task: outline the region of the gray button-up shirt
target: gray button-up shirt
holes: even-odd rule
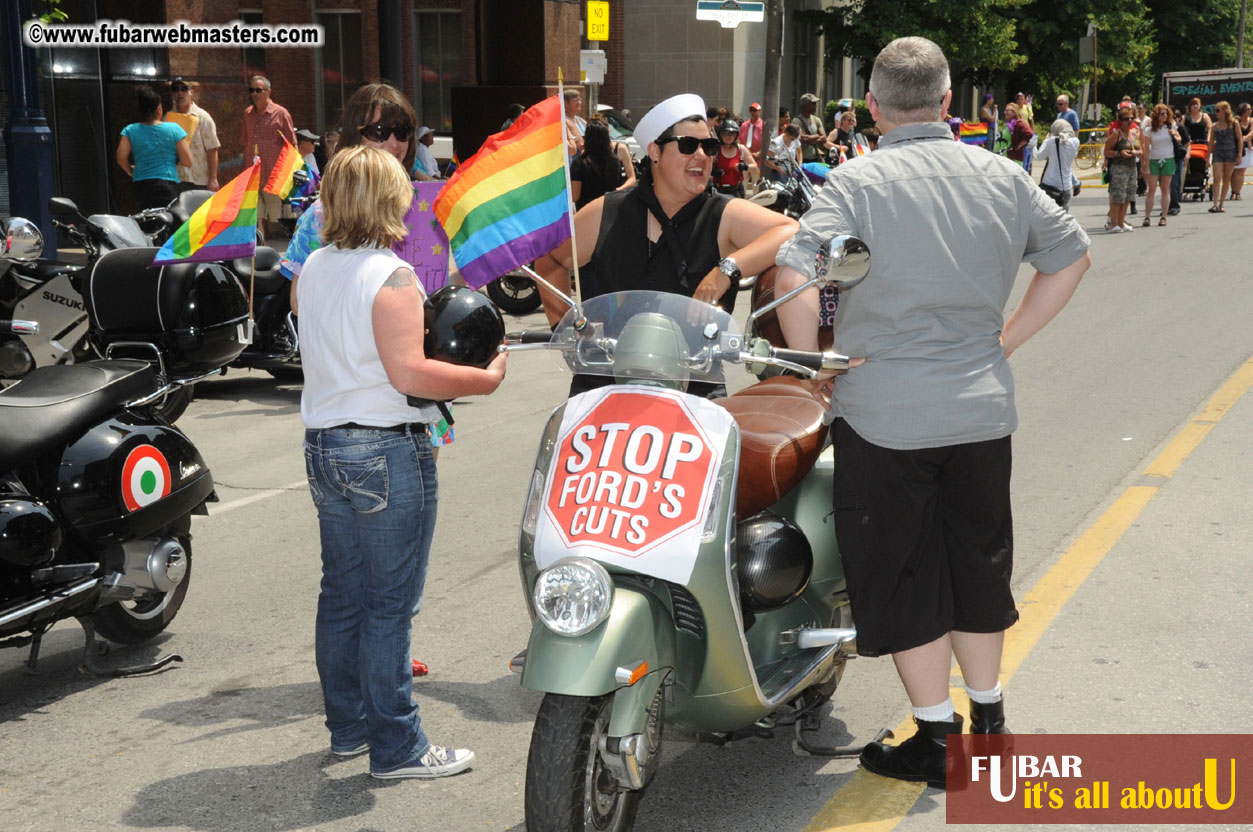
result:
[[[796,235],[778,251],[777,262],[812,276],[818,246],[840,234],[853,234],[868,243],[872,257],[871,272],[862,284],[842,294],[834,326],[835,350],[867,361],[836,380],[834,408],[864,439],[882,447],[901,449],[936,447],[1001,438],[1017,427],[1012,373],[999,341],[1007,301],[1020,263],[1028,260],[1040,272],[1052,275],[1080,259],[1090,244],[1086,233],[1016,164],[985,149],[956,142],[945,123],[917,123],[899,127],[882,136],[877,151],[839,166],[831,173]]]

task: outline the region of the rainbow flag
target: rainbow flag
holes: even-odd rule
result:
[[[271,172],[263,190],[267,193],[276,195],[281,199],[286,199],[292,188],[292,174],[304,166],[304,161],[297,149],[288,142],[284,141],[284,146]]]
[[[256,162],[220,189],[194,212],[187,222],[180,226],[157,253],[152,265],[157,266],[185,262],[207,262],[254,256],[256,240],[257,206],[260,177],[260,163]]]
[[[960,127],[960,140],[965,143],[972,144],[982,144],[986,143],[988,135],[988,126],[986,122],[978,121],[980,122],[963,122]]]
[[[553,249],[571,235],[563,124],[563,109],[560,97],[555,95],[531,107],[505,131],[490,136],[476,154],[460,166],[434,202],[434,211],[449,240],[455,262],[467,284],[475,289]]]

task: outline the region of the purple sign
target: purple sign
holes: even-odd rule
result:
[[[414,196],[413,202],[404,222],[409,231],[408,236],[393,245],[392,250],[412,267],[427,295],[448,284],[449,264],[449,253],[448,240],[433,211],[434,200],[445,183],[441,181],[413,182]]]

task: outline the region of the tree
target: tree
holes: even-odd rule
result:
[[[1224,68],[1236,66],[1235,54],[1238,18],[1242,0],[1198,0],[1183,8],[1176,2],[1162,0],[1148,0],[1149,13],[1154,20],[1158,49],[1151,66],[1152,75],[1156,81],[1165,72]]]
[[[843,56],[860,59],[863,75],[868,79],[876,55],[890,41],[902,36],[923,36],[938,44],[949,59],[955,80],[983,80],[992,73],[1010,71],[1023,64],[1028,55],[1019,47],[1012,12],[1028,0],[917,0],[908,4],[886,0],[854,0],[852,4],[797,14],[821,27],[828,61]]]

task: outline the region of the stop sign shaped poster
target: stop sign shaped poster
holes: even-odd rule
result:
[[[620,386],[594,390],[571,399],[565,411],[544,494],[541,527],[537,530],[536,559],[541,568],[573,553],[683,584],[690,577],[733,418],[726,410],[707,401],[670,390]]]

